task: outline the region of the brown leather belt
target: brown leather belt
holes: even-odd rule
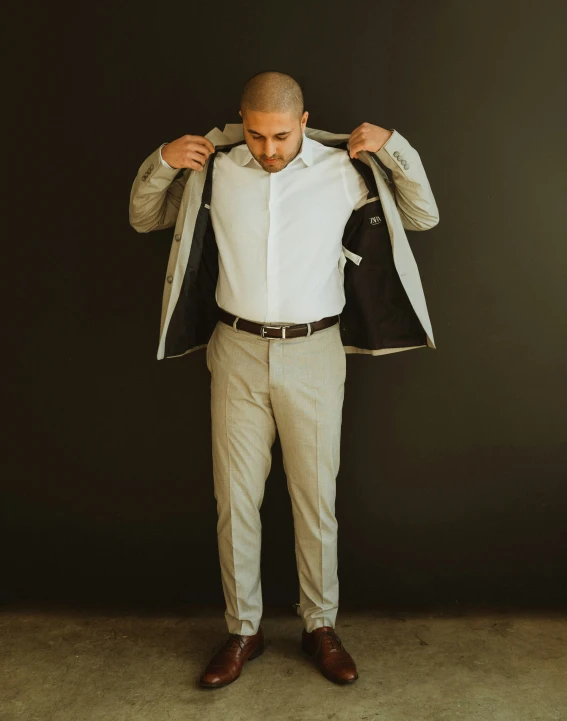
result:
[[[329,316],[311,323],[283,325],[263,324],[244,319],[236,316],[220,308],[220,320],[238,330],[242,330],[259,335],[264,338],[292,338],[310,335],[314,332],[331,326],[339,321],[339,315]]]

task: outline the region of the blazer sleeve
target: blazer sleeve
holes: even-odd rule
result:
[[[439,223],[439,211],[418,152],[411,145],[396,129],[390,129],[394,132],[378,152],[370,154],[380,166],[384,167],[388,176],[392,181],[389,188],[393,195],[402,220],[403,227],[408,230],[419,231],[430,229]]]
[[[188,168],[184,169],[179,169],[168,167],[161,160],[161,145],[140,166],[130,192],[129,215],[130,225],[138,232],[143,233],[175,226],[186,182],[192,170]]]

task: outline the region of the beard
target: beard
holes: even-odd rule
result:
[[[275,156],[276,161],[272,163],[266,163],[262,156],[254,156],[258,163],[268,172],[278,172],[284,169],[297,155],[299,153],[302,146],[303,138],[303,133],[294,151],[287,156]]]

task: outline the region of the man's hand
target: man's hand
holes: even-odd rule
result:
[[[216,152],[213,144],[207,137],[196,135],[185,135],[180,138],[169,143],[163,147],[161,151],[162,159],[175,169],[188,168],[201,171],[206,161],[211,153]]]
[[[352,131],[349,140],[349,149],[350,157],[358,157],[358,152],[363,151],[376,152],[381,149],[394,132],[378,126],[365,122]]]

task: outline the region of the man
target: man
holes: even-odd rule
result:
[[[349,154],[306,137],[307,114],[300,85],[285,73],[265,72],[250,77],[242,92],[240,108],[245,141],[214,157],[209,215],[218,249],[218,279],[215,290],[219,319],[206,346],[206,360],[210,375],[214,490],[218,513],[218,546],[229,636],[212,658],[200,678],[201,686],[215,689],[237,680],[246,661],[258,657],[264,650],[260,564],[261,534],[260,509],[271,464],[271,449],[278,432],[292,506],[300,599],[298,612],[303,618],[302,649],[311,656],[325,677],[342,685],[358,679],[357,667],[335,631],[338,603],[336,493],[346,361],[339,321],[345,302],[341,241],[352,213],[370,202],[367,183],[351,162],[361,151],[378,152],[394,132],[365,122],[350,134]],[[175,195],[156,203],[156,191],[142,185],[154,170],[152,162],[131,191],[131,223],[142,232],[173,224],[182,201]],[[158,163],[172,170],[201,172],[216,149],[208,137],[188,135],[161,146]],[[186,340],[175,340],[183,335],[192,293],[186,288],[178,292],[186,306],[176,316],[168,315],[173,356]],[[407,337],[418,338],[421,348],[423,329],[413,314]],[[193,279],[197,272],[189,261],[187,275]]]

